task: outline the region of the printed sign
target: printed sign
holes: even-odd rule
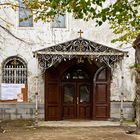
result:
[[[23,97],[22,88],[25,88],[25,84],[10,84],[2,83],[1,86],[1,92],[0,96],[1,94],[0,99],[3,100],[10,100],[17,99],[18,102],[22,102],[23,101]]]

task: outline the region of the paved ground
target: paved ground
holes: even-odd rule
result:
[[[84,121],[80,120],[74,120],[68,121],[64,120],[62,121],[41,121],[37,124],[39,124],[39,126],[54,127],[89,127],[104,126],[120,126],[120,122],[118,121],[119,122],[107,121],[95,121],[89,120],[85,121],[84,119]]]
[[[96,126],[76,127],[70,126],[72,127],[56,127],[48,126],[36,128],[32,127],[32,122],[23,121],[25,122],[18,121],[20,122],[13,121],[9,121],[11,122],[6,122],[0,123],[0,124],[5,131],[4,133],[0,133],[0,140],[140,140],[140,136],[138,136],[134,134],[125,134],[126,130],[128,130],[128,126],[123,127],[117,126]],[[101,125],[101,122],[97,122],[100,123]],[[135,129],[134,127],[131,128]],[[81,123],[80,121],[79,124]]]

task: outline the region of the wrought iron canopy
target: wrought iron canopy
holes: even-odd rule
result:
[[[51,67],[52,66],[57,63],[59,63],[64,60],[65,61],[70,60],[74,58],[76,58],[80,60],[79,63],[81,62],[82,58],[86,58],[91,60],[92,61],[96,60],[104,63],[110,67],[116,62],[122,59],[124,55],[127,55],[127,52],[121,51],[117,49],[112,48],[89,40],[79,37],[79,38],[62,43],[49,47],[42,49],[34,51],[34,56],[38,58],[38,60],[40,68],[46,69]]]

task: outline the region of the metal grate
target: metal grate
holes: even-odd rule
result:
[[[3,83],[20,83],[18,84],[22,83],[26,84],[27,82],[27,65],[21,58],[17,57],[10,57],[12,58],[8,58],[4,63],[3,68],[3,80],[2,78]]]

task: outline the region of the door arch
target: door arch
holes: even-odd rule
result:
[[[76,66],[67,70],[62,77],[62,86],[61,90],[62,98],[62,119],[91,119],[92,113],[91,114],[92,108],[92,84],[91,77],[88,71],[82,67],[76,67]]]

